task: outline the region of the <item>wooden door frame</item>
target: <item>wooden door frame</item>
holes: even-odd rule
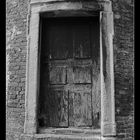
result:
[[[25,104],[25,114],[24,133],[29,134],[37,134],[38,125],[37,122],[37,116],[38,90],[38,85],[39,78],[38,80],[39,70],[39,39],[40,15],[45,12],[47,13],[46,15],[51,17],[70,16],[74,16],[78,14],[80,16],[94,16],[94,14],[98,13],[100,17],[100,60],[101,82],[101,134],[104,138],[104,136],[116,136],[115,111],[114,86],[114,78],[113,47],[113,37],[114,33],[113,26],[113,15],[111,2],[108,0],[97,1],[91,2],[65,2],[60,0],[56,0],[52,3],[49,2],[55,0],[31,0],[30,5],[30,12],[28,16],[28,32],[27,36],[28,40],[28,46],[27,63],[26,81]],[[67,13],[66,15],[63,13]]]

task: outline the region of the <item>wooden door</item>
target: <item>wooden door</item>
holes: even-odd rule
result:
[[[39,119],[40,125],[48,127],[91,127],[95,126],[99,123],[100,105],[99,95],[100,93],[99,81],[100,77],[99,64],[99,32],[98,21],[96,18],[91,20],[87,19],[79,19],[77,20],[57,20],[43,21],[42,39],[41,58],[40,83],[40,95],[39,102],[40,106],[39,111]]]

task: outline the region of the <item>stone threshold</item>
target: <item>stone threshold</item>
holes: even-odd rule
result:
[[[77,135],[79,134],[75,135],[70,135],[66,134],[68,135],[62,134],[36,134],[35,133],[34,138],[41,140],[52,140],[50,139],[55,140],[101,140],[101,136],[99,135],[97,136],[96,134],[95,136],[93,135],[94,136],[88,135]]]
[[[83,128],[50,128],[46,129],[44,128],[40,128],[39,130],[39,134],[35,134],[34,136],[35,138],[39,138],[43,139],[52,138],[54,140],[56,139],[57,140],[57,139],[62,140],[60,139],[65,140],[100,140],[101,138],[101,133],[100,129]]]
[[[72,128],[74,127],[71,127],[67,128],[40,128],[38,131],[39,134],[63,134],[70,135],[70,134],[74,135],[75,133],[75,135],[79,134],[84,135],[100,135],[101,134],[101,130],[99,129],[94,129],[90,127],[74,128],[76,127]]]

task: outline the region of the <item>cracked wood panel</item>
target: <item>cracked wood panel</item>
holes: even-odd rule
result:
[[[66,67],[58,66],[51,66],[49,69],[49,74],[50,78],[49,76],[50,82],[50,84],[65,84],[66,82]]]
[[[80,127],[88,127],[92,126],[92,115],[91,98],[91,86],[87,85],[89,86],[83,85],[77,85],[77,86],[75,85],[72,90],[73,91],[69,91],[69,126]]]
[[[68,127],[68,93],[63,89],[65,88],[54,87],[52,86],[48,88],[48,93],[47,93],[45,106],[46,108],[45,113],[46,111],[46,126],[51,127]]]
[[[81,65],[77,65],[75,64],[79,62],[77,61],[74,65],[67,67],[67,83],[70,84],[81,84],[79,83],[83,84],[87,84],[85,83],[91,84],[92,80],[90,79],[92,79],[91,74],[91,65],[86,65],[86,62],[79,60],[80,62],[79,64]]]
[[[74,78],[73,76],[74,80],[73,78],[74,82],[75,83],[91,83],[91,68],[92,67],[88,66],[79,67],[81,66],[76,66],[74,67],[73,68],[73,72]]]

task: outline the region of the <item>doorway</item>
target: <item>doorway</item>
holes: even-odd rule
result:
[[[52,128],[68,128],[72,127],[77,128],[100,128],[100,117],[101,113],[100,96],[100,61],[99,30],[99,17],[84,17],[66,18],[46,18],[42,19],[41,32],[41,39],[40,76],[39,97],[38,104],[39,102],[38,115],[38,119],[39,127]]]

